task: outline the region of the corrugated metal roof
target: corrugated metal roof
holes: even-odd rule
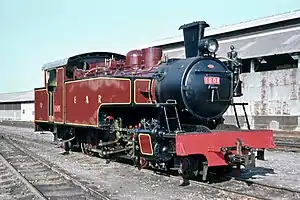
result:
[[[16,92],[10,93],[0,93],[0,103],[16,102],[33,101],[34,101],[34,90],[31,90],[29,91]]]
[[[47,63],[42,66],[42,70],[54,68],[60,67],[66,65],[68,61],[69,57],[61,59],[51,62]]]
[[[265,17],[247,21],[242,22],[235,24],[228,25],[216,28],[207,28],[205,32],[205,36],[211,36],[223,33],[234,32],[232,31],[242,30],[247,28],[251,28],[269,24],[286,21],[289,20],[296,19],[300,18],[300,10],[295,10],[293,11],[279,14]],[[151,42],[150,44],[142,45],[141,48],[143,48],[151,46],[159,46],[173,43],[182,42],[183,40],[183,36],[181,33],[180,35],[169,37]]]
[[[276,55],[281,54],[299,52],[300,50],[300,40],[295,40],[291,43],[287,43],[287,41],[293,39],[295,35],[300,35],[300,26],[289,31],[283,32],[279,32],[274,34],[266,35],[254,35],[254,37],[244,38],[239,38],[234,41],[220,41],[220,50],[217,55],[225,56],[229,49],[230,45],[234,45],[239,53],[240,57],[244,59],[249,58],[268,56]]]
[[[300,51],[300,40],[295,37],[300,34],[300,27],[295,27],[289,29],[279,30],[271,32],[265,33],[255,34],[247,36],[228,39],[219,40],[220,46],[218,53],[217,51],[218,56],[226,56],[228,51],[229,51],[230,45],[234,45],[239,54],[239,57],[244,58],[242,59],[250,58],[266,56],[289,53],[298,52]],[[180,47],[172,50],[163,51],[171,57],[181,57],[185,54],[184,51],[184,47]]]

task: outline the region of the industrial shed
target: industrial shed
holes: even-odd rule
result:
[[[244,97],[234,99],[238,101],[248,102],[247,110],[252,128],[267,128],[287,130],[298,130],[300,127],[300,68],[300,10],[280,14],[216,28],[207,28],[205,32],[205,36],[217,38],[220,45],[217,55],[222,57],[226,56],[230,46],[234,45],[243,63],[242,73],[243,89]],[[159,40],[143,46],[144,47],[148,46],[161,47],[166,55],[171,58],[185,58],[185,52],[182,33],[180,35]],[[234,123],[235,119],[233,109],[229,109],[225,115],[226,123]],[[243,115],[242,109],[240,109],[238,114]],[[240,120],[245,120],[242,116]]]
[[[0,120],[24,121],[33,121],[34,119],[34,94],[33,89],[29,91],[18,92],[12,93],[4,93],[0,94]]]

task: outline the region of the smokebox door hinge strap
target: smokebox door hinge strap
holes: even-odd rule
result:
[[[216,99],[220,99],[219,93],[218,86],[209,85],[208,87],[211,91],[211,102],[214,102],[215,98],[216,95]]]

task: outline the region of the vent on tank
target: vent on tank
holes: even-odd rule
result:
[[[206,28],[210,26],[204,21],[196,21],[198,22],[194,22],[187,24],[185,24],[179,27],[179,30],[183,29],[184,43],[186,58],[194,57],[199,55],[199,51],[198,48],[200,41],[204,36],[205,27]]]

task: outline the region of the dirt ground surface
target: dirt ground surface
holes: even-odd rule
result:
[[[275,151],[267,151],[265,155],[266,160],[264,161],[259,160],[257,164],[257,168],[246,173],[243,173],[243,177],[249,178],[254,181],[261,183],[282,187],[295,189],[300,191],[300,153],[289,152]]]
[[[8,199],[34,199],[38,200],[38,197],[26,186],[23,181],[19,179],[17,175],[13,173],[13,171],[8,168],[3,161],[0,160],[0,198],[1,200]]]
[[[133,167],[113,162],[106,164],[104,160],[73,152],[68,156],[64,156],[59,154],[63,150],[50,144],[53,138],[52,133],[47,133],[41,134],[33,132],[32,128],[20,128],[5,126],[0,126],[0,134],[11,135],[18,141],[27,148],[51,163],[64,169],[73,176],[87,183],[99,191],[108,193],[114,199],[174,199],[245,199],[241,196],[211,188],[192,184],[186,187],[179,187],[179,181],[165,176],[154,175],[144,170],[140,171]],[[258,161],[257,169],[243,173],[242,176],[249,178],[262,183],[296,189],[300,190],[300,154],[288,152],[279,152],[274,151],[266,153],[266,161]]]
[[[21,121],[6,121],[0,120],[0,125],[4,125],[16,127],[21,127],[26,128],[24,127],[31,128],[33,129],[34,128],[34,124],[33,122]]]
[[[47,133],[41,134],[32,132],[32,129],[11,127],[7,126],[0,126],[0,136],[10,135],[13,139],[17,141],[23,146],[37,155],[57,166],[65,170],[65,172],[83,182],[87,183],[89,186],[98,191],[109,195],[112,199],[129,200],[133,199],[146,200],[153,199],[157,200],[160,199],[165,200],[169,199],[176,200],[187,199],[191,200],[206,199],[247,199],[242,196],[205,186],[201,187],[194,184],[184,187],[179,187],[180,182],[176,179],[154,174],[146,170],[139,171],[134,167],[114,162],[106,164],[105,160],[94,157],[90,157],[80,153],[72,152],[69,156],[60,155],[62,149],[50,144],[54,135]]]

